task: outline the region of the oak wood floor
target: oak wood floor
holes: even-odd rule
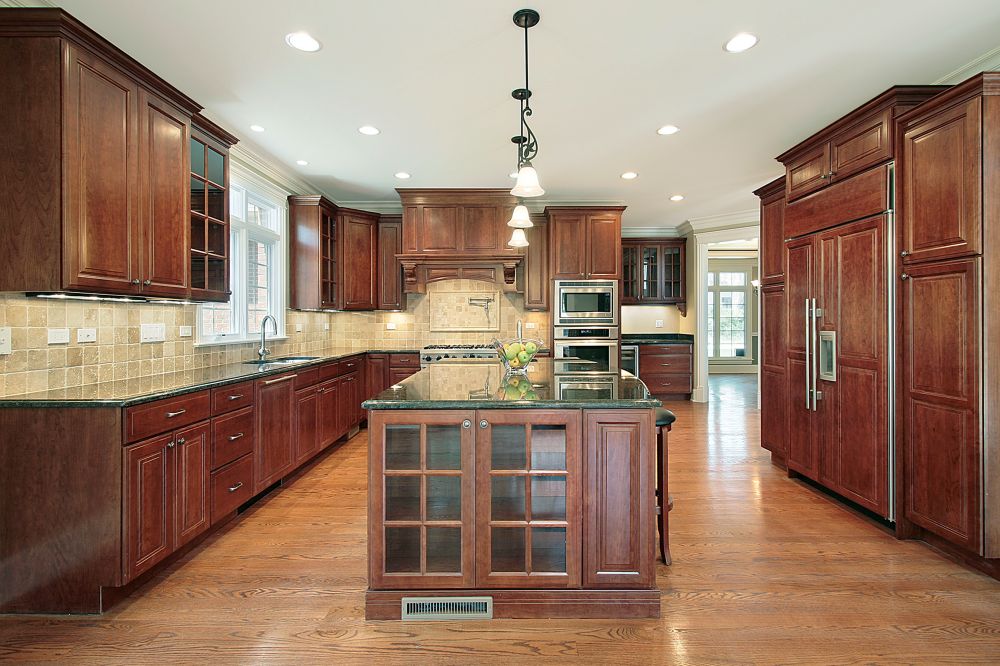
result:
[[[655,621],[503,621],[468,623],[364,622],[366,437],[363,433],[329,454],[278,493],[272,494],[103,617],[0,617],[0,659],[55,663],[294,663],[365,664],[388,663],[611,663],[615,664],[804,663],[1000,663],[1000,583],[950,561],[920,543],[898,542],[878,527],[772,467],[758,444],[759,428],[752,375],[713,376],[710,404],[674,403],[678,421],[670,438],[670,481],[676,509],[670,514],[673,567],[658,566],[664,617]]]

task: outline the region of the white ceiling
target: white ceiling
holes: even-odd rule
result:
[[[619,201],[628,205],[624,226],[670,228],[690,219],[754,209],[751,190],[781,173],[773,156],[895,83],[931,83],[998,46],[1000,39],[1000,3],[996,0],[833,0],[720,0],[699,2],[556,0],[351,0],[157,0],[62,0],[59,4],[205,106],[208,115],[278,159],[339,202],[397,201],[394,187],[507,187],[516,155],[509,138],[517,132],[517,107],[509,92],[522,84],[522,33],[511,23],[512,12],[525,5],[539,10],[542,22],[530,31],[534,123],[541,150],[535,163],[548,199],[560,201]],[[300,53],[284,45],[285,33],[307,29],[325,45],[317,54]],[[759,34],[760,45],[741,55],[725,54],[721,44],[739,30]],[[667,122],[682,128],[675,136],[658,136],[654,131]],[[360,125],[373,124],[383,132],[370,138],[356,131]],[[640,173],[635,181],[623,181],[618,176],[629,169]],[[397,170],[413,174],[407,182],[393,178]],[[267,128],[262,135],[248,131],[253,122]],[[667,200],[674,192],[686,195],[680,204]]]

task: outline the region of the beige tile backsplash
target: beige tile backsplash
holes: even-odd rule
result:
[[[256,343],[196,347],[194,337],[179,338],[180,326],[195,326],[197,306],[76,301],[29,298],[15,294],[0,294],[0,325],[12,328],[12,354],[0,356],[0,397],[113,380],[148,376],[256,358]],[[418,349],[426,344],[487,343],[494,337],[514,336],[517,319],[538,324],[536,329],[524,331],[525,336],[548,340],[551,333],[548,312],[524,312],[522,295],[499,293],[500,327],[499,332],[465,332],[431,331],[430,295],[410,295],[406,312],[323,313],[288,311],[286,318],[287,340],[268,344],[275,356],[304,353],[331,347],[351,347],[357,349]],[[496,284],[474,281],[458,280],[430,283],[427,292],[470,292],[496,294]],[[159,343],[139,343],[140,324],[165,323],[167,341]],[[47,328],[70,328],[70,344],[48,345]],[[80,328],[96,328],[96,343],[76,343],[76,331]],[[448,314],[438,309],[434,323],[447,322]],[[456,327],[464,324],[468,313],[455,313]],[[385,328],[388,322],[396,323],[395,331]]]

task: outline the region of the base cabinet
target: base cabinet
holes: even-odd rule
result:
[[[291,373],[272,378],[257,380],[255,385],[257,417],[254,484],[255,492],[260,492],[281,478],[293,465],[295,458],[295,430],[296,424],[295,375]]]
[[[375,411],[370,415],[369,484],[369,611],[375,613],[376,590],[558,590],[590,589],[645,590],[654,589],[655,540],[653,430],[652,410],[435,410]]]

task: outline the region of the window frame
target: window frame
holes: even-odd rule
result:
[[[248,325],[249,313],[249,269],[248,244],[251,239],[270,245],[270,283],[268,287],[268,313],[275,317],[280,335],[268,336],[268,340],[286,340],[285,319],[288,285],[287,261],[288,233],[288,192],[274,184],[231,162],[230,181],[230,299],[226,304],[232,311],[232,333],[209,335],[202,330],[203,312],[205,307],[220,307],[221,303],[199,304],[196,315],[196,347],[251,343],[259,341],[259,332],[251,332]],[[275,217],[273,229],[248,221],[245,217],[249,203],[256,203],[274,210]],[[234,205],[237,196],[241,197],[241,206]]]
[[[709,363],[713,365],[750,365],[754,364],[752,347],[753,339],[752,305],[750,301],[753,297],[752,284],[754,265],[753,260],[727,259],[720,259],[709,260],[709,276],[714,274],[715,279],[705,278],[708,283],[706,288],[706,353]],[[721,292],[740,292],[744,293],[744,357],[727,357],[715,355],[720,347],[720,328],[718,324],[720,318],[721,302],[719,296]],[[743,285],[720,285],[718,277],[720,273],[743,273],[745,277]],[[709,331],[711,331],[712,349],[707,349]],[[714,326],[708,327],[709,315]],[[709,306],[708,294],[711,294],[711,305]]]

